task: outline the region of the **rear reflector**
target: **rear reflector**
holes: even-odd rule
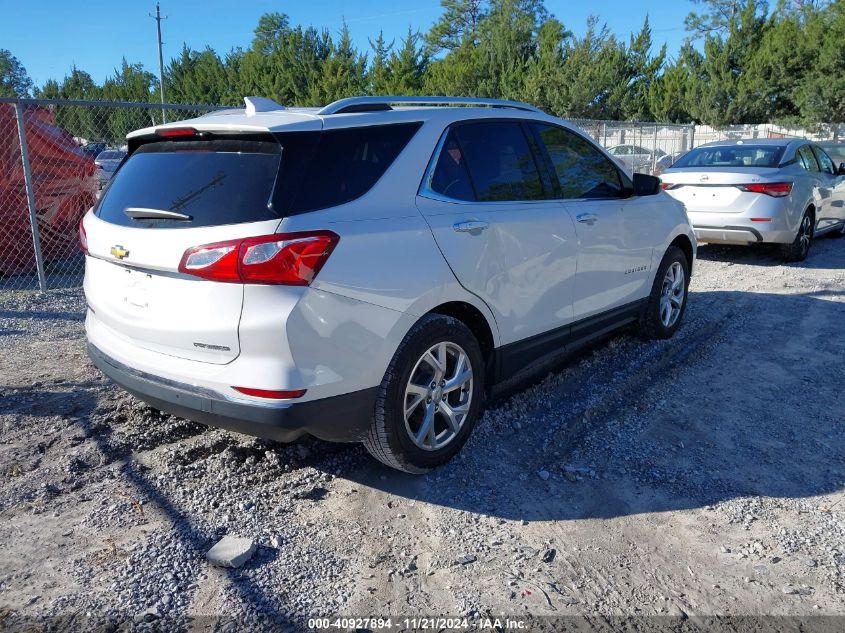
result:
[[[293,399],[301,397],[306,393],[306,389],[283,391],[258,389],[246,387],[232,387],[237,391],[246,395],[269,399]]]
[[[78,227],[78,236],[80,247],[82,251],[87,256],[89,252],[88,248],[87,235],[84,226],[84,214],[80,221]]]
[[[184,254],[179,266],[179,272],[213,281],[233,283],[308,286],[325,263],[339,240],[337,234],[327,231],[297,233],[275,234],[216,243],[190,248]]]
[[[756,183],[740,185],[735,185],[740,189],[744,191],[763,194],[775,197],[786,197],[791,191],[793,183],[789,182],[781,182],[779,183]]]
[[[754,222],[771,222],[772,220],[772,218],[751,218],[751,221]]]
[[[169,128],[165,129],[157,130],[157,135],[163,137],[188,137],[197,136],[197,131],[192,128]]]

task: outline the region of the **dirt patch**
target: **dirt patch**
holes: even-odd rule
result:
[[[369,459],[361,448],[310,441],[283,446],[204,427],[154,411],[109,384],[86,360],[80,292],[6,293],[0,296],[0,475],[0,617],[6,625],[53,617],[69,627],[109,621],[201,630],[261,629],[281,625],[298,631],[309,615],[389,616],[410,615],[663,615],[845,614],[845,403],[841,394],[845,375],[845,242],[821,238],[804,264],[782,265],[771,250],[701,247],[685,325],[670,342],[645,343],[625,332],[563,363],[544,379],[491,406],[460,458],[429,476],[413,477],[392,471]],[[259,549],[242,569],[215,569],[204,560],[204,552],[225,534],[253,538]]]

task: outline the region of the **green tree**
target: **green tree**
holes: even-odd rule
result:
[[[33,83],[26,70],[19,60],[9,51],[5,49],[0,49],[0,96],[5,97],[28,97],[33,87]]]
[[[549,112],[559,112],[558,108],[561,104],[560,95],[560,88],[565,70],[566,42],[574,36],[559,20],[552,18],[545,21],[538,31],[536,54],[529,60],[526,71],[523,99]]]
[[[211,48],[207,48],[203,51],[195,51],[184,45],[180,57],[171,60],[165,75],[166,87],[166,94],[169,101],[177,103],[206,104],[218,104],[223,102],[224,97],[228,91],[228,78],[225,66],[218,56]]]
[[[817,127],[822,123],[839,123],[845,121],[845,46],[845,2],[833,2],[825,11],[817,11],[806,20],[806,41],[817,43],[817,47],[812,51],[815,62],[796,89],[796,102],[802,120],[810,126]]]
[[[688,42],[682,46],[676,59],[665,65],[663,71],[651,88],[649,95],[649,105],[654,120],[663,122],[684,123],[693,121],[689,111],[690,92],[691,86],[698,81],[704,81],[701,77],[701,67],[703,63],[703,56]]]
[[[650,96],[657,81],[666,58],[666,48],[665,43],[656,55],[652,55],[652,39],[649,21],[647,16],[642,28],[638,34],[631,36],[630,43],[625,52],[628,80],[622,88],[620,97],[622,114],[624,119],[646,121],[652,119]]]
[[[432,27],[425,39],[430,53],[435,54],[441,51],[452,51],[462,47],[467,42],[475,43],[477,31],[486,14],[486,2],[482,0],[441,0],[443,13],[438,21]]]
[[[685,18],[685,28],[695,37],[700,37],[727,34],[739,19],[741,13],[747,8],[748,0],[690,0],[693,4],[705,7],[702,12],[693,11]],[[768,12],[768,3],[764,0],[750,0],[755,16],[765,16]]]
[[[370,46],[373,52],[372,64],[369,73],[370,93],[376,95],[381,95],[388,94],[390,83],[390,71],[388,65],[388,58],[394,43],[387,44],[384,39],[383,31],[380,31],[375,41],[370,40]]]
[[[385,86],[385,93],[393,95],[419,95],[423,90],[424,82],[430,60],[421,43],[421,35],[409,29],[399,48],[391,52],[387,64],[387,82]]]
[[[119,69],[115,69],[114,75],[105,80],[102,90],[103,98],[110,101],[139,102],[151,102],[158,87],[158,83],[154,75],[144,69],[141,63],[130,64],[123,58]],[[161,123],[161,110],[150,110],[134,108],[114,108],[110,113],[108,120],[109,139],[114,140],[123,139],[131,131],[141,128]]]
[[[339,38],[336,44],[329,38],[329,51],[323,63],[322,75],[318,90],[319,97],[327,103],[339,99],[359,95],[365,92],[366,85],[367,57],[356,50],[352,43],[351,36],[348,27],[344,22],[341,29]]]

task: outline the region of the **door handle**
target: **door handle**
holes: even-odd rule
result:
[[[591,226],[599,219],[596,215],[587,213],[588,214],[579,214],[576,218],[579,223],[585,223]]]
[[[457,232],[479,233],[489,226],[488,222],[473,220],[460,222],[453,224],[453,230]]]

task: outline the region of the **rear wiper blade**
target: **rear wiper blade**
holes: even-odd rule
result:
[[[148,208],[132,207],[128,207],[124,210],[124,214],[133,219],[164,219],[184,221],[191,221],[193,216],[167,210]]]

